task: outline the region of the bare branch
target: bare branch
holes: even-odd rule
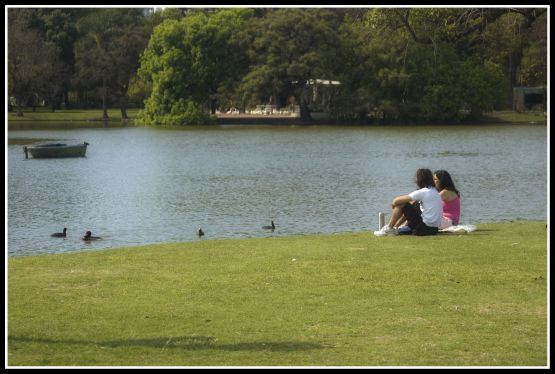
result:
[[[411,35],[414,41],[424,44],[431,44],[433,40],[429,39],[421,38],[420,37],[416,35],[416,33],[412,27],[409,22],[410,9],[406,9],[406,13],[403,15],[398,9],[394,9],[395,14],[399,17],[401,21]]]

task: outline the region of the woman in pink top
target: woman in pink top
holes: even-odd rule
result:
[[[443,229],[452,225],[458,225],[460,218],[460,193],[456,188],[449,173],[444,170],[436,170],[433,177],[436,189],[438,190],[442,199],[443,209],[443,219],[439,229]]]

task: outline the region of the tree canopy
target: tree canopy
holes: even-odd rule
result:
[[[252,15],[251,11],[244,9],[228,9],[210,16],[203,12],[196,12],[179,20],[171,19],[165,21],[156,27],[141,60],[140,76],[152,85],[152,90],[140,117],[144,123],[175,124],[192,124],[197,121],[209,121],[208,113],[202,109],[211,106],[221,84],[241,70],[242,66],[236,63],[241,60],[239,53],[233,48],[232,37]]]
[[[215,112],[233,107],[245,110],[260,104],[273,104],[278,108],[298,104],[303,118],[310,119],[312,111],[326,111],[339,121],[371,122],[377,120],[399,122],[455,122],[480,115],[486,110],[511,108],[513,87],[520,85],[547,86],[547,8],[418,8],[383,8],[222,8],[171,8],[161,11],[127,8],[72,9],[56,8],[8,8],[8,91],[18,107],[45,102],[52,107],[90,105],[98,107],[120,106],[124,118],[129,100],[142,108],[138,120],[146,124],[168,125],[210,123]],[[332,87],[321,82],[340,82]]]

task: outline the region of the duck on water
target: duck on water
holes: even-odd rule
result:
[[[273,230],[271,231],[275,230],[275,225],[273,219],[271,222],[271,226],[262,226],[262,229],[271,230]]]
[[[64,228],[62,233],[55,233],[51,234],[51,237],[66,237],[66,234],[67,228]]]
[[[89,241],[101,239],[101,237],[93,236],[91,231],[87,231],[85,235],[85,236],[82,237],[82,240],[87,241]]]

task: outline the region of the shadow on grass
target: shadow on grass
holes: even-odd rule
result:
[[[306,342],[287,342],[273,341],[243,342],[231,344],[225,344],[217,343],[216,337],[206,336],[192,336],[162,337],[143,339],[133,339],[102,341],[96,341],[69,339],[57,339],[38,338],[20,337],[8,336],[8,343],[54,344],[67,345],[78,345],[95,346],[103,348],[109,347],[114,348],[136,346],[164,349],[204,350],[209,349],[228,351],[265,351],[288,352],[329,348],[323,345]]]

